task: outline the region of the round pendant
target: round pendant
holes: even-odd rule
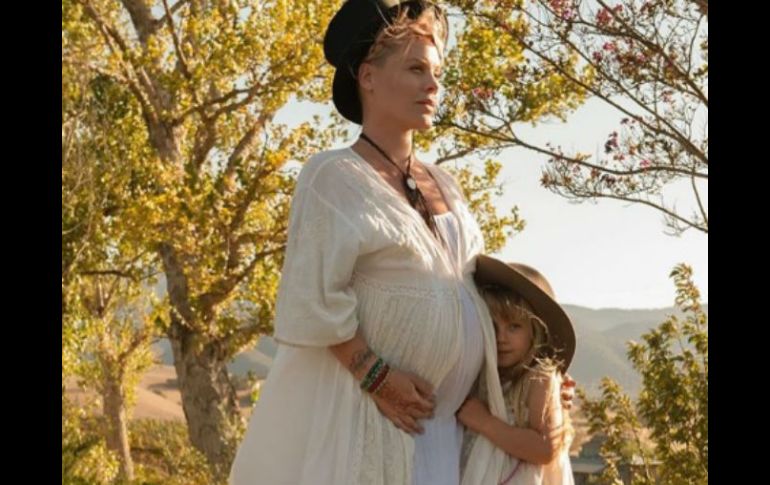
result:
[[[406,179],[406,183],[409,188],[409,189],[414,190],[417,188],[417,185],[415,180],[411,177],[407,177]]]

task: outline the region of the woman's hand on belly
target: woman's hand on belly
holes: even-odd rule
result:
[[[406,432],[420,434],[424,431],[418,420],[432,418],[435,405],[435,398],[432,387],[428,382],[416,375],[392,368],[381,388],[375,393],[370,395],[375,402],[380,412],[399,428]]]

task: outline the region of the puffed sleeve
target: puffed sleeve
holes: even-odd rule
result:
[[[329,202],[338,198],[324,196],[323,190],[330,190],[312,183],[305,183],[301,174],[292,202],[285,259],[278,291],[274,329],[274,338],[279,342],[291,345],[323,347],[341,343],[354,337],[358,324],[356,313],[356,297],[351,285],[352,272],[363,243],[361,232],[337,204]]]

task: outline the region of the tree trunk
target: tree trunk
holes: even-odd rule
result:
[[[191,443],[206,456],[216,475],[221,476],[227,473],[234,457],[234,444],[233,435],[235,420],[239,417],[235,391],[226,368],[226,363],[209,341],[197,350],[194,344],[197,335],[185,328],[172,314],[172,323],[169,333],[188,431]]]
[[[103,397],[103,411],[109,426],[106,438],[107,447],[111,450],[117,453],[120,461],[120,474],[123,480],[130,481],[134,480],[134,467],[132,458],[130,452],[125,405],[125,400],[119,384],[115,382],[106,382]]]

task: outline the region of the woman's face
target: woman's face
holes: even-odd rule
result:
[[[379,123],[393,123],[406,130],[412,129],[423,130],[431,127],[437,107],[440,85],[438,80],[441,72],[441,59],[437,47],[428,38],[418,37],[408,45],[404,40],[404,46],[395,50],[379,66],[369,62],[362,64],[359,76],[365,117]]]

